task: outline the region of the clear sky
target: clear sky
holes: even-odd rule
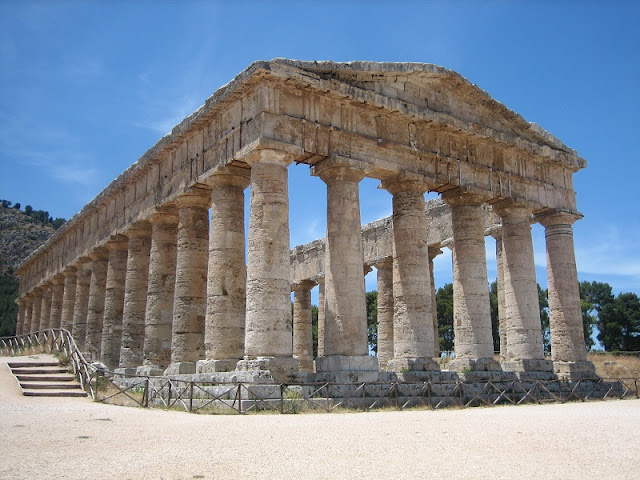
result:
[[[616,292],[631,291],[640,294],[640,146],[640,2],[498,1],[440,2],[365,1],[269,2],[112,1],[96,2],[0,0],[0,197],[48,211],[54,217],[70,218],[183,118],[203,104],[206,98],[254,61],[283,57],[307,60],[360,60],[434,63],[455,70],[513,110],[552,133],[586,159],[589,166],[574,176],[578,207],[586,217],[574,225],[579,279],[610,282]],[[303,166],[290,167],[291,246],[307,242],[324,235],[326,212],[324,184]],[[391,195],[378,189],[376,180],[361,182],[362,222],[369,222],[391,213]],[[536,224],[533,229],[539,284],[546,286],[544,229]],[[447,252],[436,259],[436,285],[451,281],[451,255]],[[495,278],[495,244],[487,239],[489,279]],[[375,289],[375,272],[367,277],[368,289]]]

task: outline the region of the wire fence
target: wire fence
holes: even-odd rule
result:
[[[76,376],[83,389],[97,402],[146,408],[152,407],[210,414],[242,414],[256,412],[292,413],[309,412],[330,412],[339,410],[364,411],[386,408],[397,409],[425,408],[429,409],[464,408],[483,406],[534,404],[614,399],[640,398],[639,378],[612,378],[592,380],[513,381],[461,382],[419,382],[413,383],[395,382],[341,383],[326,382],[314,383],[217,383],[187,380],[178,378],[126,375],[103,369],[100,365],[87,362],[67,330],[61,329],[51,329],[14,337],[0,338],[0,349],[4,355],[22,355],[32,352],[58,353]]]

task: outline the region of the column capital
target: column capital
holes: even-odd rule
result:
[[[77,275],[78,267],[71,265],[66,267],[65,268],[62,273],[62,275],[66,278],[72,277],[76,275]]]
[[[571,225],[578,220],[582,219],[583,215],[579,213],[559,210],[555,210],[534,215],[534,221],[539,223],[545,227],[556,225]]]
[[[382,180],[382,181],[379,187],[387,191],[393,195],[403,192],[411,192],[421,194],[423,194],[435,186],[435,185],[424,176],[410,172],[401,172],[401,173],[392,177]]]
[[[333,156],[322,161],[312,167],[312,175],[317,176],[326,183],[336,180],[348,180],[358,182],[362,180],[366,175],[367,166],[364,162],[344,157]]]
[[[16,298],[14,302],[20,306],[26,305],[25,304],[27,300],[27,299],[23,297],[27,297],[26,296],[25,294],[24,296]]]
[[[242,160],[252,167],[258,163],[269,163],[281,165],[287,167],[294,161],[295,157],[294,153],[283,150],[267,148],[262,148],[260,149],[255,149],[251,151],[242,158]]]
[[[141,220],[130,225],[126,232],[127,237],[132,238],[146,238],[151,236],[151,222],[145,220]]]
[[[442,193],[441,199],[451,207],[464,206],[479,206],[487,202],[492,197],[488,195],[470,192],[460,188],[456,188]]]
[[[55,274],[51,279],[51,284],[54,285],[62,285],[64,282],[64,275],[62,274]]]
[[[533,211],[532,207],[522,204],[516,203],[510,199],[493,204],[492,206],[495,212],[501,217],[503,221],[507,220],[512,222],[518,220],[522,221],[526,220],[530,225]]]
[[[393,257],[389,256],[376,261],[373,265],[378,269],[389,268],[393,266]]]
[[[211,201],[211,188],[205,185],[200,185],[196,187],[192,187],[188,189],[174,200],[174,202],[178,208],[189,207],[200,207],[209,208]]]
[[[212,175],[205,180],[205,183],[210,186],[215,190],[216,187],[225,186],[234,186],[245,190],[250,184],[251,178],[251,174],[249,169],[236,166],[224,166],[216,169]]]
[[[108,248],[104,247],[97,247],[91,252],[88,255],[91,261],[103,261],[108,260],[109,251]]]
[[[433,260],[435,257],[443,253],[442,249],[438,247],[428,247],[428,254],[429,260]]]
[[[302,280],[302,281],[295,283],[291,285],[291,288],[293,292],[304,291],[310,291],[316,284],[316,282],[311,280]]]
[[[108,250],[126,250],[128,247],[128,237],[124,235],[119,234],[115,235],[112,235],[105,245]]]
[[[178,223],[178,209],[176,205],[172,203],[159,206],[157,206],[149,216],[148,219],[152,224],[161,223]]]

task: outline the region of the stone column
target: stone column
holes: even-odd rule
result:
[[[434,335],[431,302],[431,281],[430,281],[424,194],[429,185],[419,178],[404,174],[382,182],[382,187],[393,195],[393,283],[394,305],[394,358],[389,364],[389,368],[396,371],[407,370],[438,370],[437,364],[433,359],[434,353]]]
[[[444,193],[442,198],[451,207],[453,240],[453,284],[455,351],[456,358],[452,361],[449,368],[456,371],[473,370],[499,370],[499,364],[493,360],[493,346],[488,278],[487,271],[482,204],[486,201],[486,197],[458,191]]]
[[[25,307],[24,318],[24,322],[22,332],[22,334],[29,334],[31,326],[31,312],[33,307],[32,302],[31,294],[29,291],[24,297]]]
[[[16,336],[22,335],[24,331],[25,315],[26,302],[24,297],[16,298],[16,302],[18,305],[18,311],[16,323]]]
[[[494,208],[502,219],[503,231],[503,256],[505,307],[507,322],[507,362],[503,363],[505,370],[518,371],[548,371],[552,369],[552,363],[544,360],[538,297],[530,222],[532,211],[528,208],[511,203],[504,205],[495,204]]]
[[[507,358],[507,330],[505,306],[504,285],[504,263],[502,241],[502,230],[492,233],[496,243],[496,253],[497,275],[496,281],[497,285],[498,317],[498,324],[500,340],[500,359],[503,363]]]
[[[126,234],[129,240],[127,256],[122,333],[119,364],[120,368],[135,368],[143,364],[143,353],[145,322],[145,315],[147,299],[151,238],[151,224],[146,221],[140,221],[128,228]]]
[[[434,357],[439,359],[440,355],[439,332],[437,311],[436,292],[434,274],[434,260],[436,256],[442,253],[442,249],[429,247],[428,249],[429,263],[429,271],[431,286],[431,311],[434,333]]]
[[[114,369],[119,366],[124,304],[124,296],[127,262],[128,238],[122,235],[115,235],[107,244],[109,252],[106,281],[103,326],[101,345],[101,361],[110,369]]]
[[[312,324],[311,299],[311,290],[316,283],[312,281],[303,281],[292,286],[294,293],[293,318],[293,356],[299,360],[299,370],[305,372],[313,372],[313,347]]]
[[[69,265],[63,272],[64,279],[61,318],[61,328],[66,329],[71,335],[73,328],[74,307],[77,287],[77,268]]]
[[[73,311],[73,320],[72,335],[77,346],[81,352],[86,351],[86,345],[88,318],[88,308],[90,293],[90,287],[92,275],[92,263],[89,257],[81,257],[77,264],[77,276],[75,300]]]
[[[245,360],[238,363],[238,369],[267,369],[277,377],[285,377],[298,368],[298,360],[293,358],[289,271],[290,267],[288,181],[287,168],[293,158],[288,154],[274,150],[258,150],[245,159],[251,166],[251,190],[248,247],[245,347]]]
[[[32,290],[32,305],[30,321],[30,333],[34,333],[39,331],[42,302],[43,291],[42,287],[37,287]]]
[[[50,328],[51,306],[51,302],[52,294],[51,285],[48,281],[43,287],[43,293],[41,302],[40,316],[38,330],[41,331],[46,330]]]
[[[325,246],[325,332],[324,357],[319,357],[316,362],[317,371],[378,371],[377,358],[368,356],[366,301],[363,274],[363,250],[361,234],[359,195],[359,183],[365,176],[360,164],[345,159],[331,158],[320,163],[314,167],[314,174],[320,177],[327,185],[327,234]]]
[[[85,348],[95,362],[100,358],[100,353],[102,336],[105,301],[105,295],[107,271],[107,267],[109,256],[109,250],[103,247],[99,247],[90,253],[91,265],[91,274],[88,303],[86,333]]]
[[[394,355],[394,330],[393,319],[394,309],[393,286],[393,259],[390,257],[380,261],[376,264],[377,272],[377,354],[379,366],[382,369],[386,368],[388,361],[392,359]]]
[[[317,357],[325,356],[325,281],[324,276],[316,280],[319,288],[318,291],[318,320],[317,337],[318,341],[317,352]]]
[[[564,377],[575,379],[594,376],[595,371],[593,364],[587,360],[576,264],[575,259],[572,224],[581,217],[581,215],[558,211],[542,214],[537,219],[545,228],[550,325],[551,352],[555,372]]]
[[[215,372],[235,370],[237,363],[244,355],[246,291],[245,239],[244,216],[244,191],[250,182],[250,171],[235,167],[227,167],[220,170],[207,180],[207,184],[211,186],[211,215],[210,220],[207,285],[207,299],[204,343],[206,360],[198,361],[197,372]]]
[[[60,275],[57,275],[52,278],[52,295],[49,328],[59,329],[61,325],[61,321],[64,287],[64,276]]]
[[[143,366],[137,369],[137,373],[141,375],[162,375],[169,364],[171,359],[171,338],[173,318],[173,305],[175,288],[176,268],[178,212],[173,206],[166,206],[159,209],[149,217],[152,224],[151,243],[149,263],[148,290],[145,317],[144,344],[143,348],[144,356]]]
[[[194,188],[176,200],[179,215],[177,241],[176,276],[173,310],[171,363],[165,372],[167,375],[192,373],[196,373],[196,362],[204,357],[204,328],[206,305],[207,268],[208,260],[208,232],[209,226],[208,213],[211,191],[205,188]]]

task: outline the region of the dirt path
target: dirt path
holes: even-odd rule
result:
[[[286,415],[207,416],[159,410],[127,408],[97,404],[88,399],[55,399],[23,397],[6,364],[7,358],[0,357],[0,479],[66,478],[71,479],[179,479],[206,478],[264,479],[295,478],[322,479],[388,478],[396,479],[534,479],[547,478],[570,479],[599,478],[640,479],[640,400],[634,400],[457,410]]]

